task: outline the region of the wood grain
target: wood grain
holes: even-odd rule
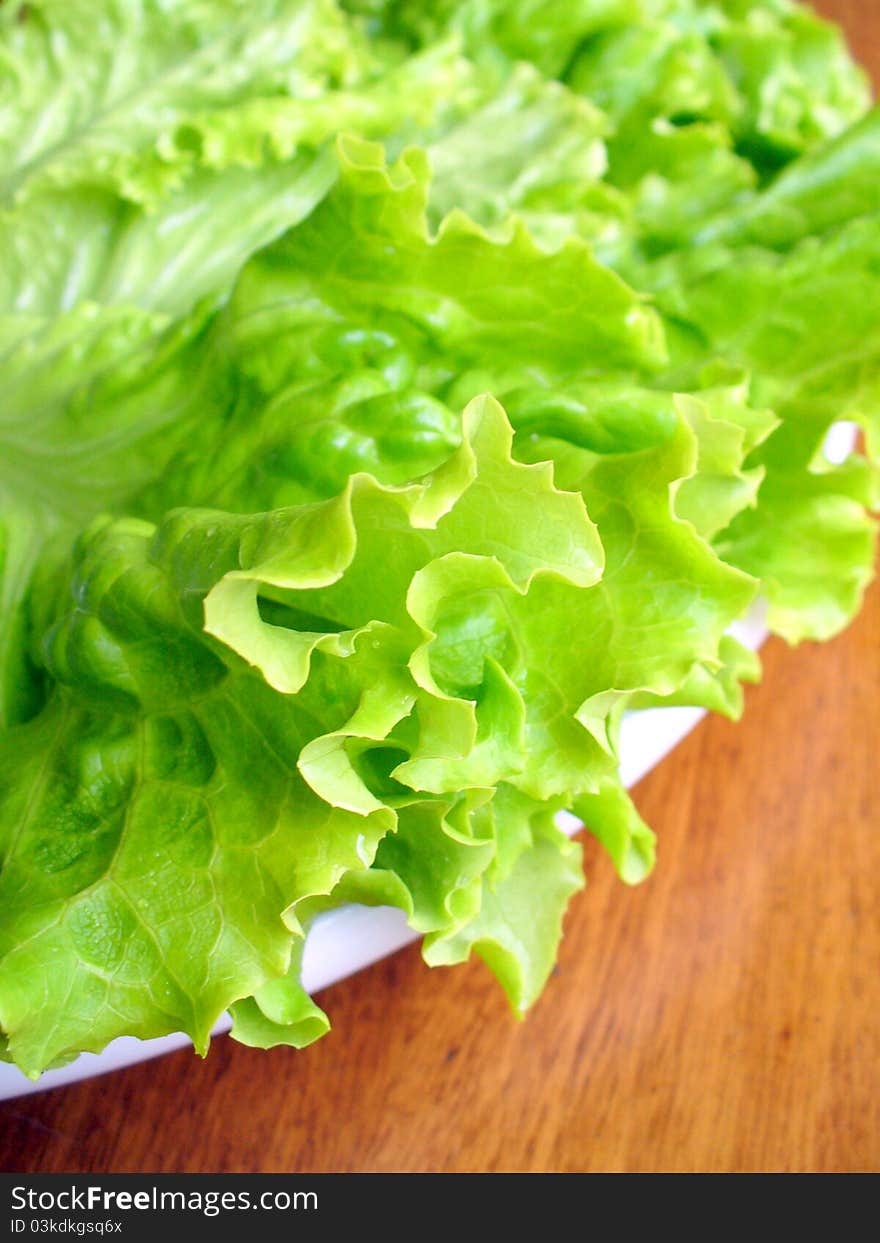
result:
[[[751,694],[744,724],[710,720],[638,789],[639,803],[661,838],[655,877],[636,891],[622,887],[594,846],[586,847],[591,886],[572,906],[559,968],[543,999],[525,1024],[515,1023],[482,966],[429,971],[411,949],[332,989],[322,999],[335,1023],[331,1036],[304,1053],[251,1051],[222,1038],[204,1064],[185,1052],[87,1083],[11,1103],[1,1111],[0,1166],[18,1171],[366,1171],[389,1170],[863,1171],[880,1169],[880,792],[876,741],[880,736],[880,590],[874,590],[860,619],[846,635],[824,648],[767,645],[765,683]],[[843,0],[820,6],[844,19],[862,56],[880,73],[880,1]]]
[[[845,29],[853,50],[870,72],[876,86],[880,86],[880,0],[814,0],[812,7],[821,14],[836,21]]]

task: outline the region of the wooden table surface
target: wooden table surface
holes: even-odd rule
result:
[[[12,1102],[0,1110],[0,1167],[14,1171],[123,1172],[463,1170],[602,1171],[877,1171],[880,1160],[880,587],[852,629],[830,645],[789,650],[776,640],[766,646],[764,685],[751,692],[743,724],[709,720],[637,789],[638,803],[659,834],[659,862],[654,877],[635,891],[622,887],[593,843],[586,846],[590,887],[572,904],[558,970],[528,1021],[516,1023],[481,964],[429,971],[414,947],[329,990],[321,999],[335,1025],[330,1036],[306,1051],[253,1051],[220,1038],[204,1064],[187,1051],[88,1082]],[[880,73],[880,0],[830,0],[818,7],[846,21],[856,49]]]

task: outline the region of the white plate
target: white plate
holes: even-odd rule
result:
[[[402,913],[394,908],[348,906],[319,917],[310,932],[304,952],[303,985],[311,994],[359,971],[416,939],[417,935],[408,928]],[[190,1042],[185,1035],[177,1034],[147,1041],[125,1036],[112,1042],[101,1054],[83,1054],[63,1069],[46,1072],[37,1082],[31,1082],[15,1067],[0,1062],[0,1100],[7,1099],[68,1084],[129,1065],[187,1046]],[[694,728],[706,713],[698,708],[661,708],[631,714],[623,722],[621,734],[621,777],[628,788],[635,784],[662,759]],[[841,423],[832,428],[823,451],[830,462],[842,462],[854,448],[857,430],[856,425]],[[763,609],[757,606],[748,619],[730,628],[739,640],[756,651],[767,637]],[[562,812],[559,823],[570,834],[582,827],[575,818]],[[224,1016],[215,1029],[215,1035],[227,1031],[231,1022]]]

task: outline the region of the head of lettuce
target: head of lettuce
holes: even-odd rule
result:
[[[3,1054],[31,1075],[119,1036],[185,1031],[203,1052],[217,1016],[230,1009],[235,1037],[251,1045],[307,1044],[328,1022],[298,983],[303,939],[316,914],[348,901],[400,905],[435,964],[481,954],[521,1012],[536,998],[552,966],[567,900],[581,884],[579,850],[555,825],[556,812],[573,809],[602,841],[628,883],[651,869],[654,840],[620,784],[616,745],[622,713],[649,704],[700,704],[735,716],[757,663],[727,632],[762,595],[772,629],[792,641],[831,636],[851,619],[872,570],[880,403],[880,119],[837,31],[789,0],[466,0],[139,0],[11,0],[0,8],[0,1015]],[[862,424],[866,448],[836,467],[822,453],[829,427],[844,419]]]

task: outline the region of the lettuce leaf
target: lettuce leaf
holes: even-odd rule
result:
[[[686,563],[701,584],[684,607],[694,618],[675,638],[678,654],[657,662],[653,639],[611,611],[645,606],[625,588],[653,544],[651,506],[663,510],[662,460],[673,475],[695,455],[686,420],[641,470],[607,467],[602,488],[627,478],[633,516],[624,525],[644,524],[648,548],[624,553],[632,568],[605,567],[603,550],[620,543],[619,520],[591,524],[580,492],[557,490],[549,466],[517,464],[510,456],[513,432],[497,402],[478,398],[465,412],[461,448],[423,483],[391,488],[358,473],[339,497],[253,517],[190,509],[172,511],[158,527],[138,519],[96,520],[77,543],[70,585],[42,642],[42,657],[57,689],[39,716],[8,734],[0,823],[17,826],[4,845],[0,1018],[15,1060],[30,1071],[127,1030],[146,1037],[172,1024],[203,1048],[216,1017],[230,1004],[260,992],[287,970],[301,925],[299,909],[375,862],[403,885],[432,961],[455,961],[473,944],[499,969],[517,1007],[533,998],[552,963],[563,900],[575,883],[573,846],[552,825],[552,809],[615,778],[607,731],[616,699],[599,689],[666,691],[695,661],[715,658],[725,628],[754,594],[751,582],[715,560],[690,526],[680,522],[661,559],[672,590]],[[531,870],[546,878],[545,910],[516,960],[509,942],[510,905],[523,910]],[[446,875],[432,865],[437,834],[465,852]],[[566,645],[553,638],[556,619],[575,635]],[[523,834],[509,807],[531,807]],[[653,502],[644,483],[656,471],[661,479]],[[70,1007],[62,978],[79,1000]]]
[[[0,66],[0,218],[9,241],[0,257],[0,310],[52,315],[85,300],[132,304],[173,313],[185,311],[201,296],[223,293],[248,255],[309,213],[332,183],[335,166],[325,149],[339,131],[355,125],[365,135],[391,133],[414,123],[427,124],[465,85],[466,69],[450,43],[389,68],[329,0],[212,0],[210,4],[94,3],[89,0],[41,0],[3,8],[4,52]],[[401,117],[399,98],[406,97],[408,122]]]

